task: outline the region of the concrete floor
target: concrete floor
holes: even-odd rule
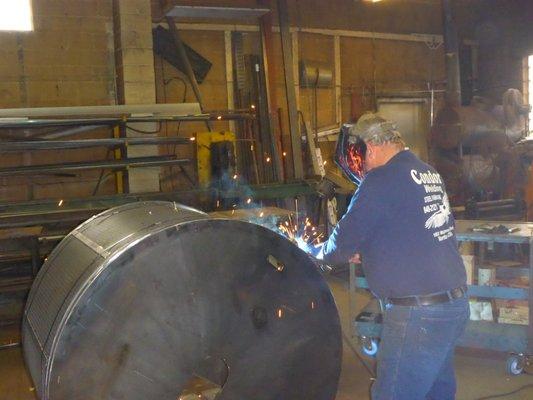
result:
[[[506,374],[505,367],[505,357],[501,359],[460,354],[456,358],[456,368],[458,380],[458,400],[474,400],[481,397],[513,391],[523,385],[533,385],[533,375],[524,375],[511,377]],[[31,382],[24,367],[20,348],[0,351],[0,400],[36,400],[35,394]],[[351,351],[349,347],[345,345],[342,366],[342,371],[336,400],[369,400],[368,389],[371,377]],[[346,333],[350,336],[349,325],[349,298],[345,283],[337,278],[330,278],[329,282],[338,305],[342,323]],[[18,332],[12,328],[0,328],[0,343],[5,343],[12,339],[18,339]],[[533,399],[533,388],[530,387],[513,395],[506,396],[505,400]],[[368,299],[366,295],[362,294],[357,296],[357,304],[364,305]],[[352,342],[358,348],[357,340]],[[371,364],[373,360],[366,359]]]

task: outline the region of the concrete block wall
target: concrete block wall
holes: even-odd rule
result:
[[[0,108],[72,106],[116,104],[112,1],[107,0],[33,0],[34,32],[0,32]],[[70,177],[35,176],[0,179],[0,202],[19,201],[43,198],[62,198],[90,196],[98,179],[99,171],[85,171]],[[0,167],[75,161],[105,159],[106,149],[89,149],[81,151],[45,152],[27,152],[23,154],[1,154]],[[114,189],[113,179],[106,179],[99,193],[112,193]],[[97,137],[109,137],[111,133],[105,129],[96,133]]]
[[[0,32],[0,41],[2,52],[0,72],[0,106],[5,108],[10,107],[25,107],[114,104],[115,100],[114,86],[115,78],[114,66],[111,59],[113,40],[112,7],[108,0],[33,0],[34,31],[17,33],[9,32]]]

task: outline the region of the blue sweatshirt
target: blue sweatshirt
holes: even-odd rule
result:
[[[395,155],[388,163],[369,172],[354,196],[346,212],[321,250],[323,260],[330,265],[345,263],[357,252],[361,255],[364,271],[370,288],[378,298],[386,298],[429,294],[449,290],[466,284],[466,273],[458,248],[454,230],[454,221],[442,179],[433,168],[419,159],[411,151],[405,150]]]

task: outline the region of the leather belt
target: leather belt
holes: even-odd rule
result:
[[[466,294],[467,290],[467,286],[466,285],[457,288],[442,292],[428,295],[412,296],[401,297],[393,298],[388,298],[385,302],[394,305],[409,306],[426,306],[443,303],[449,302],[455,299],[461,298]]]

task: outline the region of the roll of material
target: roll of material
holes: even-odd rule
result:
[[[331,88],[333,83],[333,70],[326,65],[319,63],[313,62],[301,61],[299,65],[300,75],[300,87],[309,88]]]
[[[105,211],[77,227],[51,253],[32,286],[25,310],[23,324],[23,355],[41,400],[172,399],[209,392],[217,400],[238,399],[317,399],[334,399],[339,376],[342,348],[339,318],[334,300],[325,281],[307,255],[283,237],[261,226],[240,221],[208,218],[207,214],[170,202],[144,202],[130,204]]]

